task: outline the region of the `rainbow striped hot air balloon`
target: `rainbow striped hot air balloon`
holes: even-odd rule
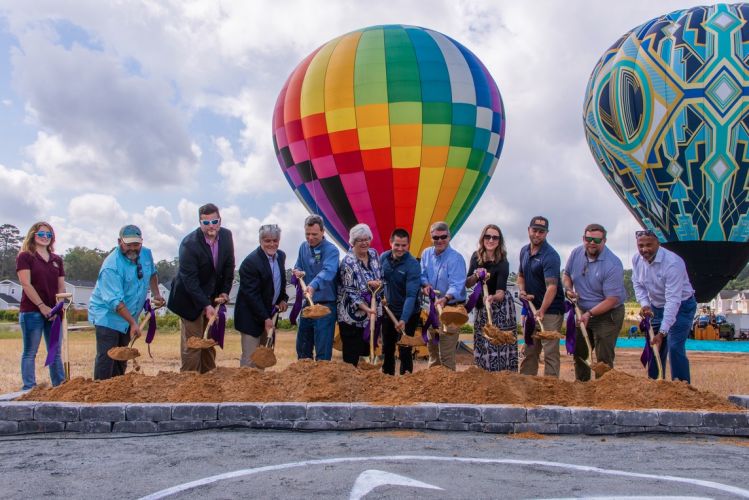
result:
[[[436,220],[447,220],[454,233],[460,228],[483,193],[495,169],[504,142],[505,114],[498,86],[480,60],[460,43],[436,31],[413,26],[389,25],[366,28],[343,35],[319,47],[295,68],[278,96],[273,119],[273,140],[279,163],[292,188],[309,211],[323,215],[328,233],[345,249],[348,245],[348,230],[357,223],[368,223],[374,234],[373,246],[380,251],[387,248],[390,231],[399,226],[412,232],[412,251],[416,256],[429,242],[429,225]]]

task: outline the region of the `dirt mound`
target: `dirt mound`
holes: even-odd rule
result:
[[[205,339],[201,337],[192,336],[187,339],[186,344],[189,349],[208,349],[218,344],[212,339]]]
[[[78,378],[54,388],[36,388],[19,399],[33,401],[105,402],[271,402],[275,401],[322,402],[366,402],[401,405],[423,402],[450,403],[581,406],[615,409],[656,408],[690,410],[737,411],[742,410],[714,394],[698,390],[682,382],[653,381],[612,370],[597,380],[585,383],[564,381],[553,378],[524,376],[507,372],[493,373],[474,367],[460,373],[437,367],[398,377],[389,376],[375,370],[359,370],[346,363],[304,360],[293,363],[283,371],[265,372],[247,368],[219,368],[206,374],[161,372],[154,377],[133,373],[103,381]]]

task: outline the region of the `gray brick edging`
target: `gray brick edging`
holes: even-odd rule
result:
[[[425,403],[401,406],[360,403],[277,402],[173,403],[112,403],[100,404],[0,401],[0,436],[34,432],[127,433],[147,433],[227,428],[311,430],[420,429],[498,433],[536,432],[546,434],[610,435],[632,433],[679,433],[704,435],[749,436],[749,410],[736,412],[681,411],[658,409],[634,410],[615,410],[580,407],[542,406],[527,407],[491,404],[486,405]]]

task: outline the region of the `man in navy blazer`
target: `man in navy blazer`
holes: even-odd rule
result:
[[[268,332],[274,328],[272,309],[277,305],[279,312],[284,312],[287,308],[288,295],[286,294],[285,253],[279,249],[281,230],[275,223],[259,227],[259,246],[245,258],[239,269],[240,283],[235,306],[234,326],[241,334],[242,355],[240,359],[240,366],[256,367],[250,358],[258,346],[266,342]]]
[[[204,329],[209,319],[217,313],[214,304],[215,299],[220,298],[228,302],[234,276],[235,262],[232,233],[227,229],[221,227],[221,220],[218,206],[209,203],[199,208],[199,228],[186,236],[180,244],[178,273],[173,282],[167,305],[170,310],[181,317],[181,354],[182,362],[181,371],[196,371],[204,373],[215,368],[215,348],[205,349],[190,349],[186,347],[187,338],[194,336],[202,337]]]

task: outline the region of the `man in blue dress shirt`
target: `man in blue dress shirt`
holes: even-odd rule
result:
[[[462,304],[466,298],[465,286],[466,266],[464,257],[449,245],[451,237],[448,224],[442,220],[431,225],[430,234],[434,245],[424,250],[421,256],[421,281],[423,293],[427,296],[431,289],[438,293],[436,303],[441,306]],[[459,329],[455,327],[442,325],[439,334],[439,344],[429,343],[429,366],[442,365],[452,370],[456,370],[456,350],[459,337]]]

